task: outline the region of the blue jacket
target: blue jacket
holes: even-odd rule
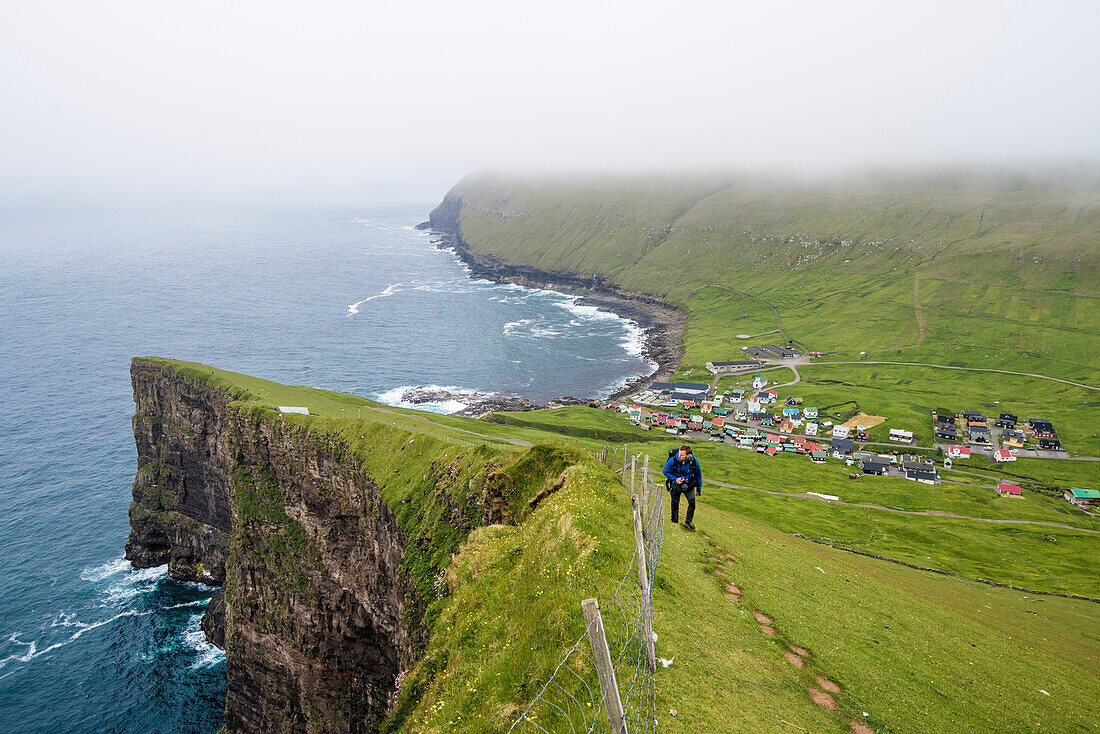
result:
[[[700,488],[702,479],[700,466],[693,455],[689,455],[688,460],[681,462],[675,453],[666,463],[663,472],[667,479],[675,486],[678,477],[683,477],[686,481],[680,486],[685,489],[691,487]]]

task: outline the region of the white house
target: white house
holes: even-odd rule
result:
[[[842,425],[838,425],[833,428],[832,432],[832,436],[838,438],[847,438],[849,434],[850,430],[847,426]]]
[[[810,422],[805,425],[805,434],[809,436],[816,436],[818,431],[818,424],[814,422]]]

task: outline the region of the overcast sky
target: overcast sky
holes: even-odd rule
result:
[[[827,168],[890,164],[1039,162],[1100,159],[1100,2],[713,2],[413,2],[220,2],[5,0],[0,9],[0,197],[66,191],[260,191],[278,186],[325,190],[368,182],[435,181],[447,184],[470,170],[489,168]]]

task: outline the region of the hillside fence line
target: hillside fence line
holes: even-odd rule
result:
[[[579,611],[585,619],[585,632],[576,639],[523,712],[513,722],[508,732],[540,731],[549,734],[568,732],[575,734],[637,734],[657,731],[656,678],[658,663],[655,653],[656,636],[653,631],[652,587],[663,544],[665,519],[662,487],[650,479],[648,454],[629,455],[625,443],[620,450],[605,446],[596,457],[621,477],[624,489],[631,497],[631,517],[623,520],[632,523],[636,550],[609,600],[585,599]]]

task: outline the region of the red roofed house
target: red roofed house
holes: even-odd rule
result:
[[[948,447],[947,455],[952,458],[970,458],[971,454],[971,449],[967,446],[962,446],[952,445]]]
[[[997,490],[1001,495],[1022,496],[1021,488],[1017,485],[1002,483],[997,486]]]
[[[1006,449],[1000,449],[992,453],[994,461],[1001,463],[1016,461],[1017,457],[1012,454],[1010,450]]]

